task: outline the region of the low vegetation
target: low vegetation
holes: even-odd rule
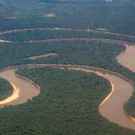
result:
[[[6,3],[2,0],[0,0],[0,32],[5,30],[29,28],[37,28],[41,27],[46,28],[63,27],[77,29],[89,29],[97,30],[100,32],[70,32],[58,30],[54,31],[48,31],[50,30],[42,31],[24,32],[1,35],[0,39],[17,41],[13,43],[0,43],[0,69],[11,65],[15,65],[33,63],[69,64],[74,64],[87,65],[104,68],[113,71],[120,73],[132,80],[135,81],[135,73],[130,72],[129,70],[123,67],[116,61],[116,56],[125,49],[121,44],[115,41],[117,39],[135,42],[135,38],[124,36],[113,35],[105,32],[113,32],[134,35],[135,33],[135,5],[133,0],[113,0],[113,2],[108,2],[97,0],[67,0],[62,1],[58,0],[29,0],[29,2],[26,0],[21,1],[21,5],[18,0],[15,3],[10,0]],[[116,135],[134,135],[135,132],[120,127],[105,120],[98,112],[98,105],[108,93],[110,88],[109,82],[93,74],[84,74],[86,73],[64,71],[55,69],[34,69],[30,70],[17,71],[20,73],[30,78],[41,86],[41,94],[37,97],[25,104],[6,108],[0,110],[0,135]],[[22,41],[31,40],[39,40],[53,38],[69,38],[71,37],[107,38],[110,40],[84,41],[73,41],[42,43],[25,43]],[[3,99],[11,94],[11,86],[5,81],[0,79],[0,100]],[[130,101],[125,106],[126,111],[135,117],[135,91],[134,94]],[[36,60],[27,59],[28,57],[43,55],[48,53],[57,53],[59,57],[50,57],[46,59],[41,58]],[[46,16],[48,14],[54,14],[53,18]]]
[[[112,33],[105,30],[101,30],[95,29],[91,30],[87,28],[84,28],[80,30],[78,29],[72,29],[68,30],[68,28],[66,29],[62,29],[56,28],[48,29],[40,28],[42,29],[25,30],[20,32],[6,33],[8,34],[1,35],[1,39],[6,40],[14,41],[17,42],[21,42],[35,40],[42,40],[51,39],[58,38],[56,39],[63,38],[93,38],[100,39],[100,38],[104,40],[104,39],[117,40],[121,40],[126,41],[135,42],[135,38],[134,36],[130,36],[121,34],[117,35],[116,33]]]
[[[1,60],[0,67],[2,68],[11,65],[15,65],[33,63],[42,63],[63,64],[73,64],[88,65],[92,66],[105,68],[122,74],[130,79],[135,80],[134,74],[127,69],[118,64],[116,60],[116,56],[125,48],[119,43],[113,41],[115,40],[98,40],[96,41],[73,41],[45,43],[37,43],[39,44],[34,43],[30,44],[31,43],[13,43],[7,44],[1,43],[0,50],[0,62]],[[49,113],[49,106],[44,105],[40,103],[40,101],[47,102],[51,105],[49,101],[45,101],[46,96],[42,92],[41,95],[32,101],[27,104],[15,107],[6,108],[0,112],[1,116],[5,118],[6,115],[9,115],[10,117],[6,119],[6,122],[10,124],[6,127],[11,127],[9,130],[5,128],[1,129],[1,133],[6,132],[7,135],[9,132],[14,135],[23,134],[42,134],[49,133],[55,135],[52,132],[59,134],[67,134],[63,131],[64,127],[62,127],[61,131],[56,132],[59,128],[54,126],[56,123],[53,123],[55,130],[51,132],[52,127],[52,126],[48,125],[49,122],[52,123],[52,119],[54,120],[54,117],[46,115],[46,112],[44,112],[40,109],[45,108]],[[87,135],[90,131],[94,134],[95,131],[99,135],[108,135],[111,131],[112,134],[117,133],[120,135],[134,135],[130,132],[128,130],[117,127],[117,125],[112,124],[106,121],[96,112],[95,121],[91,122],[96,124],[89,129],[88,124],[84,123],[84,128],[86,131],[85,133],[84,130],[80,131],[78,130],[79,134],[83,132]],[[53,57],[53,58],[33,60],[27,59],[28,57],[46,54],[48,53],[57,53],[59,57]],[[36,79],[39,81],[33,80],[41,85],[42,89],[46,89],[46,84],[43,85],[40,81],[43,80],[44,76],[41,80],[40,76],[42,77],[41,73],[38,71],[32,70],[31,74],[31,78],[34,79],[34,75],[37,74]],[[96,126],[101,119],[105,122],[105,127],[102,127],[102,131],[97,131],[97,127],[99,128],[104,122],[99,126]],[[131,103],[133,104],[129,103],[132,110],[127,109],[127,112],[135,112],[133,105],[134,101],[133,99]],[[101,101],[101,98],[99,101],[91,99],[90,102],[96,102],[95,110]],[[31,122],[30,125],[27,125],[26,121],[24,121],[24,118],[29,120]],[[35,37],[32,32],[29,38]],[[23,41],[24,36],[18,35]],[[107,91],[108,86],[104,85],[103,85]],[[47,121],[42,121],[44,116]],[[46,130],[44,129],[43,125],[46,125]],[[58,75],[55,71],[53,75]],[[106,92],[102,95],[106,97]],[[24,116],[19,116],[21,112]],[[92,83],[95,85],[94,81],[88,83]],[[12,119],[12,122],[9,122],[9,119]],[[70,126],[65,124],[67,127],[71,128]],[[51,83],[52,87],[56,87],[52,85],[54,83]],[[15,120],[13,116],[18,118]],[[42,35],[42,32],[37,39]],[[33,121],[36,123],[33,126]],[[39,116],[36,114],[40,112]],[[35,113],[32,115],[33,110]],[[61,125],[57,124],[60,128]],[[64,36],[67,34],[61,34]],[[39,112],[35,112],[37,109]],[[44,82],[47,81],[48,77]],[[2,124],[5,125],[4,121]],[[31,71],[28,71],[28,75],[29,73]],[[63,90],[65,87],[63,85]],[[38,104],[38,109],[36,108]],[[12,111],[14,113],[11,115]],[[56,115],[53,116],[57,118]],[[74,125],[71,124],[73,128]],[[44,74],[43,70],[42,74]],[[38,126],[38,122],[40,123]],[[68,75],[72,76],[71,74]],[[85,118],[86,122],[87,123],[87,121]],[[40,130],[36,129],[39,128]],[[49,97],[52,98],[54,97]],[[55,106],[51,107],[52,108]],[[90,111],[92,110],[87,110]]]
[[[29,44],[23,44],[25,43],[17,44],[7,44],[1,43],[0,50],[0,62],[1,60],[0,67],[2,68],[11,65],[25,64],[32,63],[40,63],[65,64],[75,64],[88,65],[97,67],[101,67],[109,70],[117,72],[122,74],[130,79],[135,80],[135,75],[127,69],[118,64],[116,60],[116,56],[122,51],[124,50],[124,47],[117,43],[110,40],[108,41],[92,41],[88,42],[82,41],[75,41],[47,43]],[[46,59],[42,58],[37,60],[33,60],[27,59],[28,57],[46,54],[48,53],[57,53],[59,57],[51,57]],[[134,109],[134,98],[132,98],[132,101],[127,104],[125,108],[126,108],[127,112],[131,114],[134,114],[135,110]],[[129,108],[130,105],[130,110]]]
[[[100,103],[109,91],[110,90],[110,86],[109,82],[100,77],[98,77],[92,73],[88,74],[80,72],[59,70],[57,69],[49,69],[38,69],[24,70],[18,71],[21,75],[25,75],[37,83],[41,86],[41,94],[33,100],[25,104],[17,106],[6,108],[0,111],[0,117],[1,121],[0,126],[0,133],[6,135],[21,135],[52,135],[94,135],[113,135],[117,133],[119,135],[134,135],[134,132],[127,129],[121,128],[118,126],[109,122],[103,118],[101,116],[98,112],[98,107]]]
[[[12,93],[12,86],[8,83],[10,82],[5,81],[7,80],[1,79],[0,80],[0,100],[2,100],[11,95]]]

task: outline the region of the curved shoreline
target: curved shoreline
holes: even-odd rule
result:
[[[112,89],[108,96],[103,100],[99,106],[99,111],[102,116],[108,120],[123,127],[135,130],[135,122],[128,116],[127,115],[124,110],[124,106],[125,104],[131,96],[134,90],[134,86],[132,81],[121,75],[111,71],[106,70],[101,68],[93,67],[82,65],[75,65],[51,64],[30,64],[26,65],[22,65],[10,67],[3,72],[11,72],[11,70],[13,74],[15,68],[46,68],[44,67],[53,68],[64,69],[78,71],[89,73],[91,73],[91,72],[106,79],[110,82],[112,86]],[[11,101],[8,105],[14,105],[22,103],[27,102],[27,100],[31,99],[31,95],[29,95],[30,97],[26,99],[27,98],[16,98],[16,99]],[[23,77],[19,75],[19,78],[21,82],[23,85],[24,87],[24,82],[26,85],[26,82],[32,86],[29,90],[32,90],[37,91],[37,86],[34,85]],[[19,88],[21,89],[19,90],[23,89],[23,93],[24,92],[24,88]],[[16,79],[18,79],[18,75],[17,74]],[[118,113],[113,113],[113,112],[117,112]]]
[[[68,27],[67,28],[65,27],[45,27],[47,28],[42,27],[38,27],[36,28],[28,28],[16,29],[8,30],[1,32],[0,31],[0,36],[4,36],[3,35],[15,33],[26,32],[31,31],[29,32],[38,31],[43,31],[47,30],[52,31],[61,31],[76,32],[86,32],[88,33],[93,32],[97,34],[107,34],[111,36],[115,36],[117,37],[109,38],[110,37],[106,38],[98,38],[100,40],[104,39],[105,40],[110,40],[110,39],[115,41],[119,41],[121,42],[130,40],[128,41],[130,42],[134,42],[135,40],[135,36],[133,35],[129,35],[120,33],[116,33],[108,31],[101,31],[101,30],[86,28],[88,29],[76,29]],[[24,43],[39,43],[44,42],[42,43],[46,42],[62,40],[62,39],[53,38],[53,39],[38,40],[34,40],[22,41]],[[0,42],[5,43],[18,43],[18,41],[2,40],[0,40]],[[84,37],[80,37],[81,40],[87,40],[82,38]],[[71,39],[71,37],[70,37],[66,39]],[[95,38],[92,39],[96,40],[97,38],[93,39]],[[74,40],[80,39],[78,38]],[[118,38],[119,37],[121,38]]]
[[[112,32],[108,31],[101,31],[101,30],[86,28],[88,29],[76,29],[68,27],[45,27],[47,28],[42,27],[38,27],[36,28],[26,28],[18,29],[8,30],[1,32],[0,31],[0,35],[4,35],[7,34],[20,32],[31,31],[38,31],[36,30],[43,31],[47,30],[54,31],[67,31],[74,32],[72,31],[79,32],[91,32],[100,33],[109,34],[113,36],[121,36],[129,38],[133,39],[131,38],[135,38],[135,36],[134,35],[130,35],[119,33]]]
[[[131,46],[127,45],[126,48],[128,48],[124,50],[126,51],[124,51],[117,56],[117,58],[116,58],[119,63],[130,70],[131,71],[135,73],[135,61],[133,60],[135,56],[135,46]]]
[[[0,72],[0,77],[6,80],[10,83],[13,88],[13,92],[12,93],[10,97],[9,95],[9,97],[5,99],[0,101],[0,107],[6,107],[4,106],[14,105],[21,104],[27,102],[27,101],[32,99],[32,97],[38,96],[40,93],[40,87],[37,87],[37,85],[35,85],[35,83],[30,80],[15,74],[15,69],[17,68],[8,69],[6,68],[1,71]],[[29,89],[31,90],[28,90]]]
[[[17,74],[16,76],[15,71],[18,68],[42,68],[47,67],[52,68],[65,69],[79,71],[89,73],[91,72],[95,74],[104,78],[110,82],[112,86],[112,90],[111,91],[100,104],[98,109],[101,115],[108,120],[122,127],[135,130],[135,118],[128,116],[124,110],[124,106],[132,95],[134,90],[134,82],[133,82],[127,78],[118,73],[117,73],[107,70],[100,68],[83,65],[73,65],[53,64],[29,64],[25,65],[18,65],[6,68],[0,71],[0,76],[5,79],[8,80],[14,89],[13,94],[4,100],[0,101],[0,107],[4,107],[4,106],[21,104],[26,102],[34,97],[39,95],[40,91],[40,87],[36,84],[27,78],[24,77]],[[98,40],[94,38],[67,38],[59,39],[55,38],[57,39],[50,39],[35,41],[25,41],[28,43],[48,42],[67,41],[79,40],[86,41]],[[28,29],[23,29],[25,30],[18,30],[20,31],[14,30],[15,31],[12,30],[4,33],[0,33],[0,35],[1,35],[14,32],[28,31]],[[29,29],[31,31],[35,29]],[[100,40],[104,40],[102,39],[97,39]],[[72,30],[73,29],[68,29],[70,30]],[[67,29],[63,29],[66,30],[68,30]]]

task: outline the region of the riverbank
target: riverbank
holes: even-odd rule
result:
[[[135,46],[127,46],[125,51],[123,52],[119,55],[118,55],[117,59],[119,63],[125,67],[126,67],[130,70],[135,73],[135,59],[134,61],[135,55]]]
[[[117,73],[114,73],[110,71],[105,70],[100,68],[96,68],[83,65],[65,65],[59,64],[61,65],[53,64],[34,64],[36,65],[28,64],[30,65],[25,65],[19,66],[17,67],[25,68],[23,67],[34,68],[55,68],[62,69],[82,71],[87,73],[91,72],[96,74],[110,81],[112,85],[112,90],[110,94],[103,100],[99,107],[99,111],[102,115],[104,117],[110,121],[111,121],[121,126],[132,129],[135,129],[135,123],[129,119],[124,110],[124,106],[126,102],[127,103],[130,97],[131,97],[134,90],[132,83],[131,81],[121,75],[117,75]],[[24,79],[21,79],[20,82],[20,84],[18,86],[20,90],[21,91],[23,92],[22,97],[18,97],[19,101],[17,99],[15,102],[11,102],[15,105],[19,103],[23,103],[27,93],[27,97],[28,95],[30,99],[34,96],[28,93],[28,91],[33,93],[33,92],[38,91],[36,87],[33,87],[31,83],[24,81]],[[10,77],[13,73],[9,73],[14,70],[8,69],[8,72],[4,75]],[[26,86],[25,88],[27,91],[26,93],[25,93],[24,89],[24,86]],[[17,78],[16,79],[20,79],[15,76],[13,76]],[[116,112],[118,113],[115,113]],[[28,87],[27,86],[28,85]]]

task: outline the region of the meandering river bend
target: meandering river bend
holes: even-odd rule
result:
[[[33,65],[32,64],[28,65],[24,65],[29,68],[46,67],[63,69],[65,68],[69,70],[73,70],[78,71],[90,73],[91,72],[96,74],[108,80],[112,86],[112,90],[111,91],[101,103],[98,108],[101,115],[108,120],[117,124],[120,126],[131,129],[135,130],[135,121],[132,120],[131,117],[126,114],[124,110],[124,106],[132,95],[134,90],[134,85],[133,87],[132,81],[129,80],[123,76],[113,72],[104,69],[93,67],[82,65],[76,65],[48,64],[37,64]],[[15,71],[18,67],[16,66],[10,68],[6,68],[0,72],[0,77],[1,77],[9,81],[13,88],[13,92],[12,95],[3,100],[0,101],[0,107],[2,107],[10,105],[15,105],[27,102],[27,101],[40,94],[40,87],[36,84],[30,80],[22,76],[16,74]],[[117,58],[118,62],[124,66],[127,67],[134,72],[135,72],[135,65],[134,61],[135,53],[135,47],[133,47],[127,46],[126,50],[120,54]]]

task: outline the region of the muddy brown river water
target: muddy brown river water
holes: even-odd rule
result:
[[[89,73],[92,72],[106,79],[110,82],[112,86],[112,90],[111,91],[101,103],[99,106],[99,111],[102,116],[108,120],[117,124],[120,126],[131,129],[135,129],[135,122],[130,119],[127,115],[124,110],[124,106],[125,104],[129,99],[133,93],[134,89],[133,85],[128,81],[115,74],[108,72],[105,73],[101,70],[97,68],[92,70],[91,67],[86,66],[88,67],[77,65],[78,66],[72,65],[59,65],[44,64],[40,65],[31,65],[32,68],[37,66],[42,67],[52,67],[59,68],[61,69],[66,67],[70,70],[73,70],[85,72]],[[4,78],[4,79],[8,80],[13,87],[14,88],[13,92],[11,96],[1,101],[0,102],[0,106],[3,107],[3,106],[21,104],[26,102],[34,97],[39,95],[40,93],[40,88],[31,81],[25,78],[15,74],[15,68],[10,68],[12,69],[6,69],[0,72],[0,77]],[[134,62],[135,55],[135,51],[134,47],[132,47],[128,46],[126,50],[127,51],[122,52],[117,58],[122,65],[125,66],[123,63],[123,60],[125,56],[127,61],[129,58],[130,63]],[[134,68],[134,64],[130,64],[127,66]],[[132,55],[132,60],[131,58]]]
[[[133,72],[135,72],[135,46],[128,46],[126,50],[120,54],[117,58],[118,62],[122,65],[126,67],[132,71]]]
[[[12,95],[9,97],[1,101],[0,102],[0,106],[2,106],[2,107],[6,105],[6,106],[9,105],[15,105],[27,102],[27,101],[32,99],[32,97],[38,96],[40,93],[40,89],[34,85],[33,84],[30,80],[25,80],[27,79],[21,78],[22,77],[16,75],[15,73],[15,69],[7,69],[0,73],[0,77],[1,77],[7,80],[8,81],[9,81],[13,88],[14,89]]]

